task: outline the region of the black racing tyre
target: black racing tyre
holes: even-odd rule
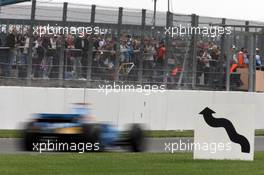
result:
[[[33,151],[33,142],[34,144],[37,140],[37,134],[30,131],[30,129],[32,125],[32,123],[28,123],[23,132],[23,145],[22,145],[25,150],[28,151]]]
[[[92,126],[93,125],[88,124],[84,124],[86,125],[83,125],[82,132],[82,139],[80,140],[85,141],[87,142],[90,141],[91,135],[91,131],[90,130]]]
[[[128,134],[128,137],[130,146],[130,150],[133,152],[141,152],[145,150],[145,139],[144,132],[140,125],[138,124],[132,124],[131,128]]]
[[[23,137],[24,141],[24,149],[27,151],[32,151],[33,149],[33,143],[34,135],[31,133],[26,132],[24,135],[24,139]]]
[[[101,143],[100,136],[101,138],[101,129],[100,125],[96,124],[87,124],[83,126],[83,139],[84,143],[91,143],[93,145],[93,149],[90,151],[97,152],[104,151],[104,148],[102,144]]]

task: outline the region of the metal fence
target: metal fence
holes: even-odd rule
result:
[[[215,90],[243,90],[254,91],[256,82],[255,47],[260,48],[260,57],[264,54],[263,23],[259,22],[198,16],[194,14],[190,15],[157,12],[155,27],[153,23],[153,11],[136,9],[116,8],[92,5],[84,5],[68,3],[58,3],[38,1],[33,0],[32,3],[26,3],[1,7],[0,14],[0,81],[1,85],[45,86],[60,87],[91,87],[96,88],[101,84],[113,84],[111,83],[164,85],[168,89],[192,89]],[[230,72],[233,57],[237,57],[238,51],[243,47],[249,51],[243,54],[248,55],[248,88],[242,88],[241,72]],[[215,32],[214,26],[229,27],[231,32],[212,36],[205,33],[201,34],[193,33],[183,35],[179,34],[171,35],[175,30],[174,26],[197,27],[204,33],[204,28],[213,28],[211,32]],[[177,32],[181,32],[187,29],[181,29]],[[166,32],[169,28],[173,30]],[[165,50],[160,46],[164,45]],[[160,59],[160,55],[165,58]]]

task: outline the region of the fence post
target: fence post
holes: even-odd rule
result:
[[[154,0],[154,9],[153,20],[153,24],[151,28],[151,37],[154,38],[155,38],[156,23],[156,12],[157,0]]]
[[[231,48],[226,47],[225,42],[226,35],[224,32],[223,35],[221,37],[220,47],[221,51],[220,53],[219,64],[218,63],[216,71],[218,71],[214,77],[222,77],[222,74],[221,74],[223,70],[222,65],[223,67],[223,62],[225,54],[225,53],[229,52],[229,49]],[[226,82],[226,91],[229,91],[230,89],[230,79],[230,75],[228,75],[228,79],[226,76],[226,81],[229,81],[229,82]],[[226,18],[222,18],[222,26],[225,27],[226,22]],[[228,64],[230,67],[230,61],[228,62],[225,63]],[[218,78],[217,78],[218,80],[220,79]],[[229,68],[228,71],[229,73]]]
[[[245,24],[246,25],[245,30],[245,34],[246,34],[244,38],[245,40],[244,41],[244,45],[245,43],[244,47],[248,48],[248,44],[249,36],[248,38],[249,30],[249,26],[248,28],[249,24],[249,21],[246,21]]]
[[[226,91],[230,91],[230,61],[232,56],[230,54],[230,50],[228,49],[226,55],[226,78],[225,76],[226,82],[225,80]],[[223,39],[223,45],[226,45],[226,48],[231,48],[230,47],[230,42],[229,38],[226,38],[226,35]]]
[[[116,57],[115,70],[114,81],[119,81],[119,72],[120,56],[120,42],[121,32],[122,22],[123,12],[123,8],[121,7],[119,7],[118,18],[117,34],[116,43]]]
[[[144,53],[144,43],[145,31],[145,27],[146,21],[145,23],[146,17],[146,10],[144,9],[142,9],[142,15],[141,30],[141,38],[140,51],[139,64],[138,79],[139,83],[142,84],[143,73],[143,69]]]
[[[29,44],[28,57],[27,76],[27,86],[31,86],[31,82],[32,66],[32,56],[33,40],[33,27],[35,23],[35,19],[36,5],[36,0],[32,0],[31,13],[31,19],[29,31]]]
[[[168,72],[168,61],[171,57],[171,37],[167,32],[166,36],[165,45],[166,50],[164,63],[163,70],[163,83],[167,89],[167,82],[168,76],[167,78]],[[173,15],[172,13],[168,11],[166,17],[166,28],[168,28],[172,27],[173,21]]]
[[[249,42],[249,40],[251,41],[251,38],[249,35],[249,26],[248,28],[249,24],[249,21],[246,21],[245,24],[246,25],[245,30],[244,45],[244,46],[246,49],[250,49],[251,45],[248,45],[250,44],[248,43],[252,44],[250,43],[252,42]],[[250,72],[250,66],[249,64],[248,75],[248,91],[249,91],[253,90],[250,88],[253,88],[249,86],[251,86],[250,83],[251,79],[250,81],[251,77]],[[250,54],[252,53],[250,52],[249,52]],[[250,56],[252,56],[251,54]]]
[[[257,43],[256,43],[259,38],[259,35],[255,34],[253,34],[254,47],[253,50],[254,48],[253,53],[253,92],[257,91],[256,90],[256,53]]]
[[[88,57],[87,72],[87,86],[89,87],[91,86],[91,82],[92,78],[91,79],[92,69],[93,53],[93,47],[94,43],[93,42],[94,33],[93,30],[89,38],[88,55],[87,53]],[[97,5],[92,5],[91,14],[91,19],[90,24],[93,29],[94,29],[95,20],[96,6]]]
[[[250,38],[250,49],[249,54],[250,52],[249,63],[249,74],[248,76],[249,80],[248,78],[249,86],[248,91],[250,92],[254,92],[255,90],[254,86],[256,85],[254,85],[255,79],[254,81],[255,77],[254,75],[255,73],[255,45],[256,37],[254,33]]]
[[[262,55],[264,54],[264,50],[262,48],[264,48],[264,28],[262,28],[260,34],[262,35],[258,35],[258,37],[260,41],[259,47],[261,48],[260,52],[261,56]]]
[[[64,65],[65,49],[65,35],[62,35],[61,38],[61,42],[59,62],[59,85],[61,86],[63,85],[64,69]],[[67,13],[68,3],[66,2],[64,2],[63,7],[63,14],[62,18],[63,26],[65,27],[67,19]]]
[[[192,61],[193,61],[192,64],[193,68],[192,66],[192,89],[195,89],[197,81],[197,34],[193,32],[192,35],[192,37],[191,42],[192,42],[191,46],[192,50],[191,49]],[[197,14],[192,14],[191,20],[192,18],[191,25],[193,27],[198,27],[199,21],[199,16],[195,15]]]

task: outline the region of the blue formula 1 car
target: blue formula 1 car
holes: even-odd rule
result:
[[[80,108],[77,111],[75,107],[75,112],[70,114],[36,114],[32,121],[27,124],[24,130],[23,135],[23,148],[28,151],[40,151],[38,150],[47,151],[80,151],[80,146],[82,152],[97,151],[103,151],[109,148],[112,148],[116,146],[122,147],[130,151],[139,152],[144,151],[145,146],[144,141],[144,132],[140,124],[131,124],[130,129],[126,131],[120,131],[112,125],[104,123],[96,123],[88,122],[85,120],[87,112],[83,112],[88,109]]]

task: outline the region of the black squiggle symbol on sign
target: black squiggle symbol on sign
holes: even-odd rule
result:
[[[204,119],[209,126],[214,127],[224,127],[229,137],[232,142],[240,144],[241,148],[241,151],[244,153],[250,153],[250,144],[246,137],[237,133],[233,125],[228,119],[222,118],[214,118],[212,114],[215,113],[214,111],[207,107],[206,108],[198,114],[203,114]]]

